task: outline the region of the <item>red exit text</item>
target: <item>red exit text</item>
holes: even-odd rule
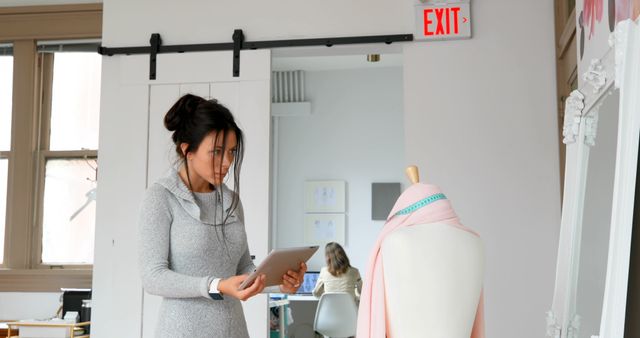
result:
[[[460,31],[460,23],[467,23],[468,18],[464,17],[460,17],[460,7],[447,7],[445,8],[425,8],[423,12],[424,20],[424,36],[435,36],[458,35]]]

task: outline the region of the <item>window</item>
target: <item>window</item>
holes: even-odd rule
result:
[[[97,54],[101,32],[102,4],[79,4],[75,5],[0,7],[0,291],[59,291],[60,287],[85,288],[91,285],[93,256],[98,159],[97,155],[100,90],[101,56]]]
[[[7,196],[8,164],[10,152],[12,109],[12,93],[13,71],[13,60],[11,43],[4,46],[0,46],[0,235],[5,233],[5,227]],[[4,260],[4,236],[0,236],[0,265]]]
[[[59,52],[51,53],[46,51],[50,45],[43,45],[38,47],[40,58],[44,59],[42,68],[45,73],[49,72],[51,63],[46,60],[53,58],[51,86],[43,85],[43,91],[50,89],[51,102],[43,100],[41,125],[49,125],[49,129],[40,131],[42,136],[39,167],[43,169],[43,186],[38,189],[44,193],[38,198],[40,203],[42,234],[37,244],[42,244],[40,264],[47,266],[58,266],[93,263],[93,255],[97,177],[97,156],[100,86],[101,56],[95,52]],[[54,47],[58,50],[65,49],[70,50],[82,49],[86,44],[67,44]],[[43,93],[43,97],[48,97],[47,93]]]
[[[41,260],[43,264],[57,265],[66,264],[93,264],[93,252],[95,219],[96,181],[94,177],[96,168],[90,162],[97,162],[94,160],[78,159],[50,159],[46,161],[44,194],[43,199],[43,216],[42,253]]]
[[[13,68],[13,58],[11,45],[0,46],[0,151],[10,151],[11,124],[12,96]]]

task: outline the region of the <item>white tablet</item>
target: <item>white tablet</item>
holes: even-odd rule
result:
[[[253,283],[256,277],[262,274],[266,274],[265,286],[282,285],[282,276],[286,274],[288,270],[298,271],[301,262],[305,262],[318,250],[319,246],[306,246],[304,247],[300,247],[277,249],[272,250],[264,260],[249,276],[239,287],[239,290],[242,290]]]

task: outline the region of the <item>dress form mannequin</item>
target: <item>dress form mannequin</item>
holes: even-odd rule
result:
[[[384,269],[385,298],[387,318],[387,332],[389,337],[437,337],[458,338],[483,337],[482,318],[476,320],[477,314],[482,317],[481,298],[484,269],[484,251],[481,239],[473,232],[442,222],[433,223],[417,224],[397,229],[387,236],[381,244],[382,261]],[[409,167],[408,174],[413,184],[418,182],[417,167]],[[477,325],[472,336],[475,321]]]

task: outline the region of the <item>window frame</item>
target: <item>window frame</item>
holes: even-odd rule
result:
[[[60,287],[75,288],[91,288],[92,274],[92,265],[50,265],[41,263],[42,241],[42,219],[45,163],[48,158],[97,158],[97,150],[67,151],[48,151],[53,63],[53,56],[47,53],[38,53],[36,45],[38,41],[50,40],[91,39],[101,38],[102,16],[102,4],[78,4],[71,5],[33,6],[0,8],[0,43],[12,43],[14,52],[11,141],[10,151],[0,152],[0,158],[8,158],[9,162],[7,189],[7,210],[5,224],[4,262],[0,266],[0,292],[43,292],[60,291]]]
[[[575,1],[565,0],[554,0],[555,13],[555,39],[557,99],[557,129],[559,153],[559,163],[561,195],[564,195],[564,179],[566,150],[563,141],[563,132],[565,100],[573,89],[577,86],[577,80],[576,27],[576,20]]]
[[[46,166],[47,160],[54,159],[97,159],[98,155],[98,150],[50,150],[50,142],[51,130],[50,125],[51,119],[53,76],[53,71],[55,58],[54,53],[44,53],[38,52],[38,60],[41,70],[39,74],[41,78],[40,92],[41,94],[40,110],[38,147],[35,152],[37,161],[35,170],[36,178],[36,191],[34,196],[36,208],[35,225],[32,237],[31,261],[34,268],[39,269],[77,269],[81,270],[92,269],[92,264],[46,264],[40,261],[43,248],[42,235],[43,237],[44,197]]]

